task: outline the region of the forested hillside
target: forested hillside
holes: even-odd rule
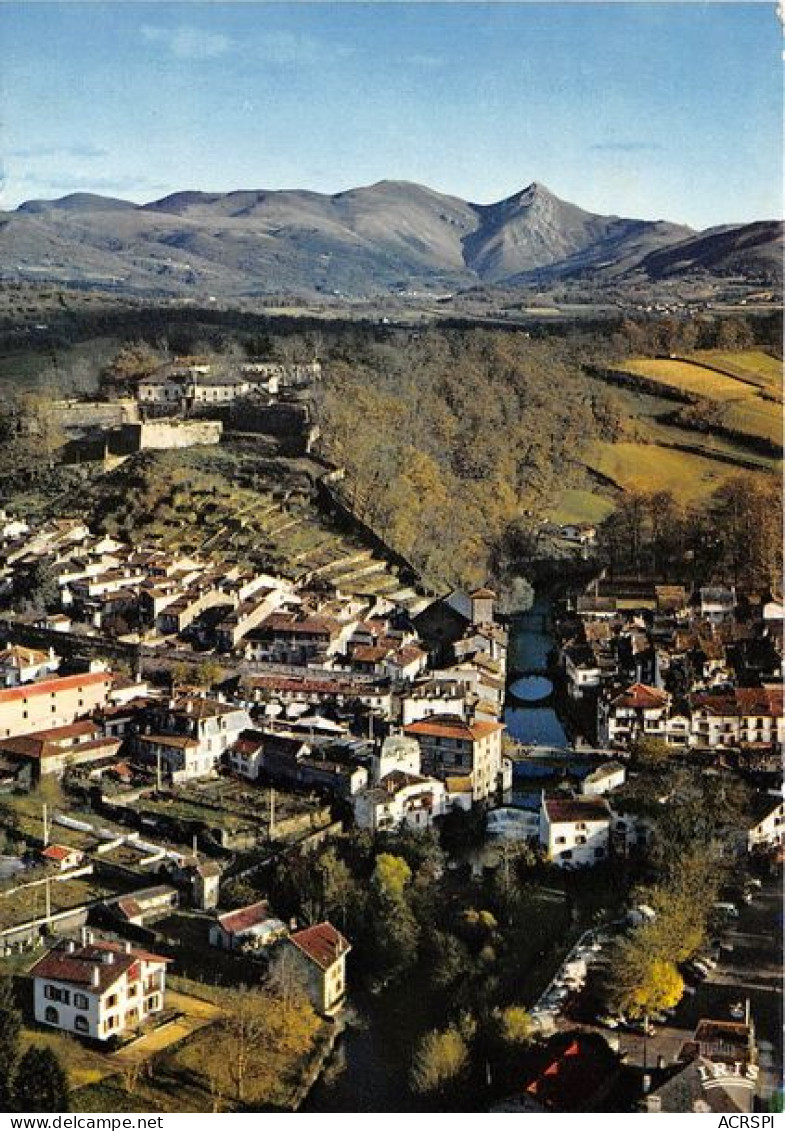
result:
[[[347,469],[347,499],[358,514],[428,575],[464,585],[479,582],[487,576],[490,556],[498,549],[511,526],[535,527],[552,509],[554,496],[581,477],[580,454],[601,432],[608,407],[601,393],[593,396],[571,346],[562,341],[534,342],[522,336],[480,331],[457,333],[432,331],[393,346],[369,345],[360,358],[334,361],[318,407],[326,454]]]

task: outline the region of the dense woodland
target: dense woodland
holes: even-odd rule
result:
[[[574,478],[582,449],[605,428],[613,410],[610,401],[589,393],[573,345],[563,341],[533,341],[521,335],[476,330],[468,332],[428,332],[391,345],[366,345],[359,358],[332,361],[318,411],[327,454],[347,471],[347,498],[357,513],[426,574],[454,584],[480,584],[489,572],[491,554],[501,546],[508,529],[517,525],[534,527],[546,516],[555,493]]]

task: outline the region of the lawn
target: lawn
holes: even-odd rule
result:
[[[551,516],[553,521],[562,524],[580,522],[599,523],[613,511],[615,504],[613,499],[596,491],[578,488],[570,488],[561,493]]]
[[[600,442],[592,446],[586,458],[589,466],[611,479],[625,490],[652,491],[669,489],[680,502],[689,504],[704,498],[722,485],[726,480],[739,474],[740,470],[732,465],[694,454],[668,449],[655,444]]]
[[[62,1033],[35,1028],[24,1027],[22,1035],[22,1044],[25,1048],[30,1045],[42,1048],[49,1048],[56,1054],[68,1073],[71,1085],[74,1089],[94,1084],[115,1072],[116,1068],[107,1056],[84,1045],[74,1038]]]

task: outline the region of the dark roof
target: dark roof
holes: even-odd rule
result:
[[[548,819],[553,823],[597,821],[610,818],[610,808],[604,798],[546,798],[543,801]]]
[[[30,976],[44,978],[99,990],[103,992],[138,961],[165,962],[170,960],[143,950],[127,950],[123,947],[103,942],[96,942],[70,950],[67,943],[62,943],[36,962],[29,972]],[[93,972],[98,969],[98,987],[93,986]]]

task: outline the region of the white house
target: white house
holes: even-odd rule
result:
[[[626,778],[626,768],[620,762],[610,761],[599,766],[585,777],[581,784],[581,793],[585,796],[601,796],[623,785]]]
[[[596,864],[608,857],[612,814],[607,801],[599,797],[548,797],[544,793],[541,801],[539,834],[541,844],[549,861],[560,867],[571,868]]]
[[[302,983],[316,1011],[328,1016],[337,1012],[343,1003],[346,993],[346,958],[352,947],[346,938],[326,921],[293,933],[281,943],[274,955],[273,967],[278,980],[284,980],[291,974]]]
[[[429,828],[435,819],[443,815],[447,809],[447,794],[445,783],[437,779],[395,770],[385,776],[377,786],[359,791],[352,797],[356,826],[374,831],[388,831],[405,827],[420,831]]]
[[[602,680],[602,670],[598,662],[593,649],[589,644],[579,644],[563,649],[563,660],[568,682],[568,692],[572,698],[581,698],[589,691],[593,691],[600,687]]]
[[[164,1006],[166,964],[168,959],[125,944],[85,941],[81,946],[70,940],[57,946],[37,962],[29,972],[33,980],[34,1016],[39,1023],[64,1031],[104,1041],[136,1028],[149,1016],[162,1011]]]
[[[44,678],[57,671],[60,665],[60,659],[51,648],[45,652],[17,645],[9,645],[0,652],[0,685],[7,687],[14,687]]]
[[[152,705],[145,727],[146,733],[137,736],[136,744],[139,754],[151,761],[159,761],[175,781],[203,776],[213,771],[224,752],[234,745],[242,732],[250,728],[250,718],[246,710],[215,699],[187,696],[161,708]]]
[[[598,721],[601,741],[613,745],[626,746],[640,738],[666,738],[671,697],[668,692],[640,683],[635,683],[608,702],[601,700],[598,706]]]
[[[749,852],[773,849],[783,844],[785,829],[785,804],[781,796],[770,795],[762,798],[759,807],[759,814],[753,824],[749,827],[747,837],[747,847]]]

